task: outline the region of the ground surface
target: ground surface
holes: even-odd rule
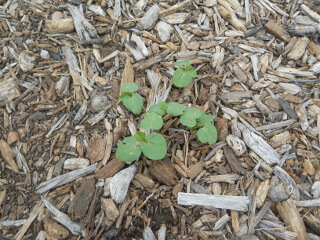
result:
[[[83,2],[77,1],[70,2],[41,0],[25,1],[0,1],[0,239],[265,239],[319,239],[320,233],[320,166],[319,162],[320,116],[319,80],[320,60],[318,1],[247,0],[163,1],[137,1],[103,0]],[[197,140],[196,133],[181,125],[178,118],[165,115],[163,128],[159,132],[166,138],[168,150],[164,160],[154,161],[141,157],[137,162],[126,164],[115,157],[116,148],[122,139],[138,131],[146,109],[161,100],[181,103],[217,116],[214,122],[219,134],[218,141],[214,145],[203,144]],[[144,111],[138,115],[131,114],[118,100],[121,86],[127,82],[136,82],[140,87],[139,93],[144,97]],[[175,69],[174,62],[188,59],[199,75],[185,88],[178,88],[172,85],[172,75]]]

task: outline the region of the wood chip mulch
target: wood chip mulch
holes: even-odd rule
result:
[[[320,84],[320,2],[316,0],[187,0],[183,1],[143,0],[58,0],[0,0],[0,239],[35,239],[39,240],[70,239],[143,239],[147,240],[184,239],[228,239],[253,240],[257,239],[314,240],[320,239]],[[144,157],[130,164],[119,161],[115,156],[116,147],[124,137],[132,135],[138,130],[143,115],[133,115],[118,101],[121,86],[128,82],[135,82],[140,86],[146,109],[160,100],[181,103],[218,116],[214,122],[219,134],[218,141],[212,145],[201,144],[194,133],[183,127],[175,117],[165,116],[165,123],[161,131],[168,143],[168,151],[164,160],[152,161]],[[174,62],[189,59],[199,75],[186,87],[181,89],[172,85],[172,76],[175,69]]]

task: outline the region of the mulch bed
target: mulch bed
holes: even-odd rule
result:
[[[0,0],[0,195],[0,239],[143,239],[147,240],[184,239],[320,239],[320,165],[319,161],[320,139],[320,95],[319,88],[320,56],[319,33],[320,14],[319,1],[243,0],[130,1],[112,0],[82,1],[16,0]],[[181,125],[178,118],[166,115],[163,128],[159,131],[167,140],[168,153],[163,160],[153,161],[143,157],[132,163],[120,162],[114,154],[121,140],[141,130],[139,124],[144,116],[131,114],[119,100],[122,84],[135,81],[140,87],[139,93],[143,96],[145,110],[159,101],[178,102],[218,116],[214,122],[219,134],[218,141],[214,145],[203,144],[197,140],[195,132]],[[186,88],[178,88],[171,84],[176,62],[180,60],[190,60],[198,75]]]

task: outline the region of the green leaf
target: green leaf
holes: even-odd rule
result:
[[[179,61],[175,62],[175,64],[177,67],[185,69],[187,67],[191,65],[191,61],[187,60],[181,60],[183,61]]]
[[[146,114],[144,118],[141,122],[140,126],[144,129],[153,129],[157,130],[161,129],[162,125],[163,125],[163,121],[162,117],[158,114],[154,112],[150,112]]]
[[[203,126],[208,123],[212,123],[213,121],[216,117],[216,115],[213,115],[207,114],[203,111],[201,111],[201,115],[200,118],[197,119],[197,125],[198,127]]]
[[[201,116],[201,112],[200,110],[196,108],[188,107],[188,109],[187,107],[181,116],[180,119],[181,124],[185,125],[186,126],[191,128],[195,126],[196,126],[197,122],[197,118],[200,118]]]
[[[146,140],[146,133],[144,133],[139,131],[133,136],[135,137],[137,141],[141,142],[145,142]]]
[[[153,105],[149,108],[148,112],[154,112],[162,116],[167,112],[167,104],[164,102],[162,101],[157,104]]]
[[[197,136],[199,140],[203,143],[205,143],[214,144],[217,140],[218,136],[217,131],[214,125],[210,123],[210,124],[207,123],[201,128],[197,131]]]
[[[161,110],[163,110],[166,114],[167,110],[167,107],[168,109],[167,103],[163,102],[165,101],[161,101],[157,104],[161,106]]]
[[[191,67],[186,67],[188,68],[184,69],[184,71],[188,77],[193,78],[197,77],[197,73],[195,69],[194,68],[190,66]]]
[[[142,110],[143,106],[143,99],[140,94],[136,93],[131,96],[133,97],[125,97],[123,100],[125,107],[130,111],[135,114],[140,114]]]
[[[184,111],[182,115],[183,116],[190,119],[196,119],[201,117],[201,111],[197,108],[191,107],[187,107]]]
[[[191,75],[189,74],[182,69],[181,68],[177,68],[179,69],[176,69],[173,75],[173,82],[175,86],[180,87],[184,87],[188,85],[191,81],[192,78],[188,75]]]
[[[196,119],[192,119],[186,118],[186,117],[182,115],[180,118],[180,122],[181,124],[190,128],[191,128],[195,127],[197,123]]]
[[[185,107],[181,104],[175,102],[172,102],[168,103],[168,106],[167,113],[173,116],[179,116],[183,114]]]
[[[136,138],[132,137],[126,137],[118,147],[116,151],[116,156],[120,161],[131,162],[136,160],[139,159],[139,158],[141,154],[141,147],[138,145],[136,144],[138,143]]]
[[[132,93],[126,92],[127,93],[123,93],[123,94],[119,96],[119,100],[123,102],[125,98],[130,97],[132,97]]]
[[[167,144],[165,139],[161,134],[157,133],[152,133],[146,136],[146,142],[141,142],[141,148],[144,155],[150,159],[155,160],[159,160],[164,158],[167,152]]]
[[[121,88],[122,91],[125,92],[134,92],[138,91],[140,87],[139,86],[139,85],[133,82],[128,82],[124,84]]]

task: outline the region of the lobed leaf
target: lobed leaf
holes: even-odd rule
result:
[[[191,65],[191,61],[189,60],[181,60],[183,61],[179,61],[175,62],[175,64],[177,67],[185,69],[187,67]]]
[[[216,115],[213,115],[207,114],[203,111],[201,111],[201,115],[200,118],[197,119],[197,126],[199,127],[203,126],[208,123],[212,123],[216,117]]]
[[[196,119],[201,117],[201,111],[197,108],[191,107],[187,107],[183,113],[182,116],[183,116],[190,119]]]
[[[186,118],[186,117],[182,115],[179,120],[180,120],[180,122],[181,124],[190,128],[191,128],[195,127],[197,123],[196,119],[192,119]]]
[[[152,133],[146,136],[146,142],[141,142],[141,147],[143,154],[147,157],[152,160],[159,160],[164,158],[167,152],[167,144],[165,139],[161,134],[157,133]]]
[[[138,144],[137,146],[138,140],[134,137],[126,137],[118,147],[116,151],[116,156],[120,161],[131,162],[139,159],[139,158],[141,154],[141,148]]]
[[[135,114],[140,114],[142,110],[143,106],[143,99],[140,94],[136,93],[131,96],[133,97],[125,97],[123,100],[125,107],[130,111]]]
[[[161,101],[157,104],[160,105],[162,110],[166,113],[167,111],[167,107],[168,109],[167,103],[163,102],[165,101]]]
[[[214,125],[210,123],[210,124],[207,123],[201,128],[197,131],[197,136],[199,140],[203,143],[205,143],[214,144],[217,140],[218,136],[217,131]]]
[[[188,85],[191,81],[192,78],[190,76],[190,74],[189,74],[182,69],[181,68],[177,68],[179,69],[176,69],[173,75],[173,82],[175,86],[180,87],[184,87]]]
[[[152,129],[157,130],[161,129],[162,125],[163,125],[163,121],[162,117],[158,114],[154,112],[148,112],[145,116],[143,120],[142,120],[140,124],[141,128],[146,129]]]
[[[181,116],[180,119],[180,123],[186,126],[191,128],[196,126],[197,122],[197,118],[200,118],[201,116],[201,111],[199,109],[191,107],[187,107]]]
[[[145,142],[146,140],[146,133],[144,133],[139,131],[138,130],[134,136],[135,137],[137,141],[141,142]]]
[[[169,105],[168,106],[167,113],[173,116],[178,116],[182,115],[185,109],[185,107],[181,104],[175,102],[171,102],[167,104]]]
[[[154,112],[162,116],[167,112],[167,104],[164,102],[162,101],[157,104],[153,105],[149,108],[148,112]]]
[[[122,91],[125,92],[134,92],[138,91],[140,87],[139,86],[139,85],[133,82],[128,82],[124,84],[121,88]]]
[[[194,68],[190,66],[191,67],[186,67],[188,68],[184,69],[184,73],[185,72],[187,77],[190,77],[191,79],[197,77],[197,73],[195,69]]]
[[[132,97],[132,93],[126,92],[127,93],[123,93],[123,94],[119,96],[119,100],[123,102],[125,98],[130,97]]]

